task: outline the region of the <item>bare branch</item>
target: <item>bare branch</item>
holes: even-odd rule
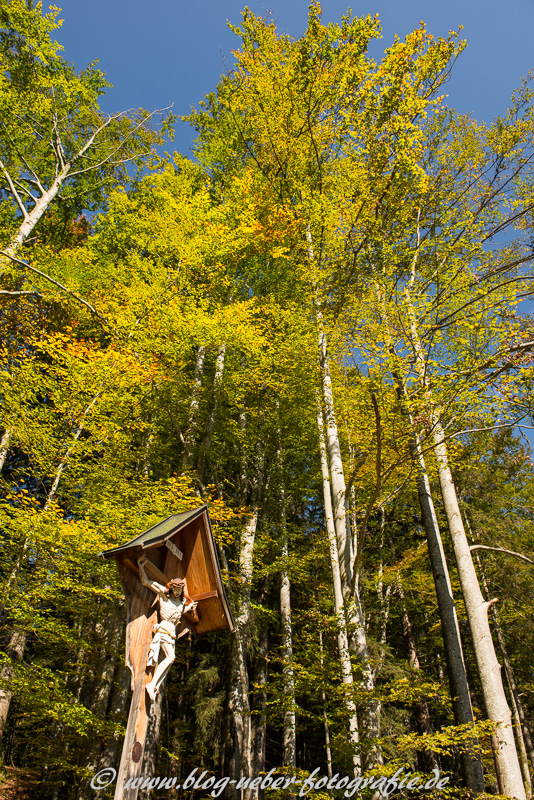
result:
[[[108,321],[87,301],[82,298],[74,292],[57,281],[50,276],[34,267],[27,262],[17,258],[5,251],[0,250],[0,255],[2,255],[9,259],[16,264],[37,274],[63,291],[87,308],[92,314],[105,324],[109,326]]]
[[[480,550],[484,550],[504,553],[518,558],[530,564],[534,565],[534,560],[527,557],[522,554],[504,548],[494,547],[483,545],[478,544],[476,545],[470,545],[470,551]]]
[[[39,292],[35,291],[14,291],[0,290],[0,295],[7,296],[17,296],[32,295],[41,297],[42,296]]]
[[[102,166],[106,163],[119,151],[121,146],[124,142],[108,157],[102,161],[88,167],[69,173],[69,177],[77,176],[78,175],[95,170]],[[114,160],[113,163],[115,166],[126,163],[130,162],[132,159],[132,157],[126,157],[122,159]],[[143,157],[149,155],[151,151],[144,151],[146,152],[138,153],[139,157]]]
[[[55,138],[55,144],[51,143],[54,151],[56,154],[62,170],[65,166],[66,160],[63,146],[59,132],[58,125],[58,119],[57,112],[54,112],[53,119],[53,130]],[[56,169],[56,175],[60,171]]]
[[[9,186],[11,192],[20,210],[23,215],[24,219],[28,219],[28,213],[16,189],[12,179],[2,161],[0,161],[0,166],[5,176]]]
[[[17,146],[16,142],[10,134],[4,123],[3,126],[6,134],[10,141],[15,151],[30,174],[31,173],[34,177],[35,181],[35,185],[37,185],[41,194],[45,194],[45,190],[41,183],[37,174],[26,159],[24,155]]]
[[[534,429],[534,426],[520,425],[519,422],[511,422],[498,425],[484,427],[468,429],[453,433],[445,437],[445,439],[452,438],[470,433],[477,432],[483,432],[507,428],[515,427],[529,429]],[[525,414],[520,419],[524,418]]]
[[[118,147],[104,159],[96,165],[70,173],[70,177],[98,168],[109,161],[139,129],[156,114],[168,111],[171,106],[161,109],[157,109],[145,116],[129,133],[120,143]],[[87,152],[94,142],[98,134],[103,130],[114,120],[124,115],[129,112],[121,112],[111,116],[97,129],[86,143],[71,160],[70,164],[73,164]]]
[[[35,197],[31,192],[21,181],[15,179],[14,183],[17,187],[19,189],[23,191],[34,203],[38,202],[38,198]],[[30,179],[28,179],[28,183],[29,182],[35,183],[35,181],[30,181]]]

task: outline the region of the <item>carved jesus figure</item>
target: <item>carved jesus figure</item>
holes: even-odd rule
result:
[[[175,658],[176,627],[180,623],[183,612],[195,611],[198,603],[194,602],[187,604],[184,595],[185,581],[178,579],[173,579],[165,586],[148,578],[145,570],[146,556],[142,556],[138,559],[139,573],[142,584],[158,595],[159,605],[159,623],[155,625],[155,631],[150,648],[147,661],[147,666],[155,665],[156,669],[152,679],[145,687],[152,702],[159,692],[159,688]],[[158,663],[160,650],[163,650],[164,660]]]

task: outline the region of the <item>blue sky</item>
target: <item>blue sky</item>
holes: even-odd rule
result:
[[[65,47],[63,55],[80,69],[96,58],[113,86],[103,100],[103,108],[110,112],[141,106],[148,109],[161,108],[173,103],[176,115],[186,114],[207,93],[215,88],[221,75],[232,68],[232,50],[238,46],[238,39],[227,26],[227,20],[238,25],[243,4],[234,0],[201,0],[196,5],[190,0],[158,0],[152,5],[136,0],[94,0],[88,5],[77,0],[56,0],[65,23],[55,37]],[[449,95],[448,103],[463,112],[470,112],[488,122],[506,109],[511,93],[519,84],[521,76],[533,68],[534,0],[510,0],[506,5],[500,0],[361,0],[353,3],[352,12],[360,16],[379,14],[383,29],[383,38],[373,54],[376,58],[397,34],[402,38],[423,19],[434,36],[442,36],[463,24],[468,46],[455,65],[452,78],[445,89]],[[308,2],[299,0],[256,2],[249,0],[249,9],[265,17],[270,12],[280,31],[298,38],[306,28]],[[339,0],[323,0],[323,22],[338,21],[349,7]],[[193,133],[185,123],[178,123],[174,148],[188,155]]]

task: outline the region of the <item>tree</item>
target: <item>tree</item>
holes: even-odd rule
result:
[[[384,209],[382,232],[367,257],[374,266],[379,298],[388,298],[388,318],[395,329],[395,343],[387,342],[388,359],[368,338],[366,346],[374,351],[373,363],[385,363],[409,387],[410,407],[416,422],[415,434],[429,443],[435,453],[441,490],[471,627],[487,713],[499,727],[496,757],[503,792],[524,797],[506,700],[491,639],[485,603],[480,592],[457,501],[447,443],[449,431],[460,432],[470,418],[513,420],[514,409],[508,401],[513,379],[498,366],[510,352],[510,341],[519,327],[512,317],[523,284],[521,266],[532,257],[522,235],[505,248],[490,246],[494,232],[512,228],[529,211],[516,193],[518,180],[531,180],[530,116],[522,110],[530,95],[521,93],[506,118],[487,131],[453,115],[439,116],[428,127],[428,158],[423,162],[429,185],[406,206],[405,225],[395,212]],[[493,382],[486,392],[482,378],[488,372]],[[402,240],[397,236],[400,225],[405,233]],[[496,392],[498,377],[503,382]]]
[[[154,147],[170,129],[170,117],[163,123],[159,134],[151,129],[152,119],[163,112],[122,112],[108,116],[98,108],[98,99],[109,85],[101,71],[93,63],[77,76],[72,66],[59,55],[60,46],[50,38],[58,26],[56,9],[42,17],[40,3],[34,9],[22,0],[13,0],[0,8],[0,51],[2,63],[2,75],[0,87],[0,170],[4,178],[2,220],[10,236],[3,248],[7,256],[13,256],[28,239],[52,204],[58,205],[57,216],[74,219],[85,209],[95,210],[101,207],[111,186],[128,182],[127,164],[141,168],[154,153]],[[10,264],[4,260],[4,272]]]
[[[358,253],[374,231],[377,207],[386,197],[397,204],[409,180],[421,186],[425,179],[416,161],[422,139],[417,121],[431,104],[452,57],[462,49],[452,39],[433,42],[422,26],[403,42],[396,41],[377,68],[366,54],[369,41],[380,34],[377,20],[343,18],[341,25],[321,26],[319,4],[311,4],[307,32],[297,43],[276,35],[275,27],[245,11],[241,29],[235,29],[243,41],[236,70],[191,118],[199,131],[199,155],[223,193],[236,172],[257,198],[257,223],[276,232],[280,217],[292,219],[292,227],[286,229],[286,255],[274,247],[278,282],[274,288],[272,263],[247,279],[259,291],[298,299],[305,315],[315,317],[321,371],[320,384],[326,424],[326,441],[333,510],[346,622],[351,631],[351,647],[360,662],[366,691],[372,693],[373,685],[359,591],[356,553],[352,552],[352,537],[347,528],[348,501],[332,391],[327,350],[327,313],[335,293],[341,303],[345,289],[336,287],[350,247]],[[371,700],[362,707],[363,728],[370,739],[379,737],[379,707]],[[349,698],[353,711],[351,734],[356,749],[357,731],[354,702]],[[347,658],[340,652],[345,682],[351,683]],[[380,760],[379,752],[371,750],[368,761]]]

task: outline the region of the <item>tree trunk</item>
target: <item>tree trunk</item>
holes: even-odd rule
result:
[[[4,433],[0,442],[0,473],[2,472],[5,461],[9,447],[11,436],[11,430],[7,428]]]
[[[454,482],[449,465],[445,436],[440,417],[433,400],[428,382],[424,351],[418,334],[415,314],[407,286],[405,290],[409,317],[412,345],[414,349],[416,370],[424,393],[426,406],[423,410],[429,420],[434,447],[443,502],[455,554],[459,578],[468,618],[486,710],[489,717],[496,725],[495,739],[497,743],[495,761],[503,793],[518,800],[526,800],[526,796],[511,721],[511,714],[506,697],[489,625],[488,614],[489,603],[484,600],[478,581],[461,516]]]
[[[241,776],[252,777],[251,768],[251,723],[249,699],[249,681],[247,663],[247,655],[250,633],[249,629],[251,617],[251,584],[253,568],[253,559],[254,543],[258,519],[258,511],[256,507],[242,533],[239,560],[239,575],[241,582],[241,588],[238,613],[235,622],[235,633],[233,638],[230,701],[235,731],[235,741],[234,745],[235,757],[234,777],[237,781]]]
[[[197,472],[199,482],[203,486],[206,461],[210,448],[220,397],[224,371],[226,348],[226,342],[219,347],[216,360],[215,371],[213,386],[213,401],[211,410],[206,423],[203,439],[200,448]]]
[[[333,514],[327,452],[324,438],[323,425],[323,417],[321,407],[318,402],[317,423],[318,427],[323,487],[323,491],[325,518],[328,540],[333,583],[334,605],[337,621],[337,641],[341,670],[341,678],[345,688],[344,699],[348,717],[349,731],[349,740],[352,748],[354,773],[356,778],[361,772],[361,760],[357,711],[354,699],[353,677],[344,607],[339,554]]]
[[[283,766],[295,768],[296,764],[296,716],[294,708],[295,702],[295,683],[293,662],[292,626],[290,592],[290,580],[287,566],[288,558],[288,537],[284,529],[283,537],[282,558],[285,564],[281,576],[280,599],[282,638],[284,689],[285,701],[289,706],[284,713],[283,738]]]
[[[495,605],[491,604],[490,609],[492,620],[503,662],[510,701],[512,706],[512,711],[522,773],[528,800],[532,795],[532,784],[528,762],[528,758],[534,765],[534,751],[529,729],[525,718],[512,667],[509,661],[503,635]],[[476,557],[479,570],[487,599],[491,598],[482,562],[477,552]],[[469,522],[466,516],[466,521],[469,529]]]
[[[255,708],[253,732],[253,757],[252,772],[254,776],[259,776],[265,769],[267,716],[266,712],[267,702],[268,652],[268,625],[262,625],[259,634],[257,664],[255,672]],[[264,793],[259,787],[256,791],[255,796],[261,799]]]
[[[291,589],[289,573],[289,546],[286,521],[286,501],[285,496],[281,434],[278,426],[278,440],[277,459],[279,491],[279,509],[282,543],[282,564],[280,594],[281,629],[282,641],[282,654],[285,708],[283,726],[283,766],[293,769],[296,767],[296,725],[295,702],[295,683],[293,659],[293,636],[291,606]]]
[[[410,445],[413,459],[417,470],[417,486],[423,524],[427,538],[428,550],[437,598],[454,716],[457,725],[473,724],[474,719],[456,609],[442,541],[434,506],[425,461],[419,440],[416,434]],[[484,780],[481,758],[470,755],[467,751],[462,757],[462,766],[467,786],[476,793],[484,793]],[[478,744],[473,738],[473,745]]]
[[[198,348],[195,364],[195,370],[191,395],[188,418],[188,428],[185,438],[183,459],[182,460],[182,471],[188,470],[191,462],[198,424],[198,414],[200,390],[201,388],[206,347],[202,346]]]
[[[346,488],[339,436],[335,413],[329,359],[327,349],[326,333],[320,329],[319,338],[319,355],[322,374],[322,396],[325,414],[324,418],[326,435],[326,442],[333,500],[333,508],[334,522],[338,546],[340,570],[344,598],[347,603],[350,599],[352,572],[352,555],[351,538],[347,531],[346,498]]]
[[[72,163],[67,162],[61,172],[57,175],[49,189],[43,192],[42,196],[38,198],[31,212],[25,212],[22,222],[5,251],[8,256],[15,257],[18,251],[22,246],[58,194],[72,167]],[[5,430],[0,445],[0,473],[3,468],[12,432],[9,428]],[[0,167],[16,195],[15,187],[4,166],[0,162]],[[10,261],[2,256],[0,262]],[[0,270],[0,275],[4,274]]]
[[[247,423],[246,409],[242,407],[239,414],[239,428],[242,435],[241,448],[239,456],[239,471],[237,489],[237,495],[239,504],[243,506],[246,505],[248,490],[247,459],[247,455],[245,447],[245,435]]]
[[[370,698],[360,709],[360,738],[363,731],[370,747],[366,751],[364,766],[367,769],[382,762],[381,750],[371,742],[380,736],[380,702],[373,698],[374,680],[369,658],[364,620],[359,590],[358,574],[353,574],[353,563],[352,542],[348,522],[346,488],[339,436],[335,414],[329,361],[327,349],[326,334],[320,330],[319,339],[319,352],[322,375],[323,400],[325,409],[326,441],[332,488],[334,523],[337,541],[340,572],[348,630],[352,631],[349,640],[350,651],[355,654],[361,666],[361,684]]]
[[[456,724],[473,724],[474,718],[454,599],[442,541],[433,501],[423,452],[407,402],[406,391],[403,379],[395,370],[392,375],[397,384],[397,392],[402,414],[413,434],[409,442],[410,455],[416,471],[418,495],[423,525],[427,540],[428,550],[437,598],[453,711]],[[484,793],[484,781],[482,764],[480,756],[472,756],[467,752],[462,755],[462,769],[466,785],[475,793]],[[380,286],[375,281],[375,288],[389,352],[394,355],[395,351],[390,330],[388,313]],[[478,744],[477,739],[472,738],[473,747]]]
[[[247,663],[250,635],[251,611],[251,597],[254,545],[259,513],[258,505],[263,475],[263,450],[258,457],[253,489],[253,507],[251,515],[241,535],[239,559],[239,577],[241,585],[237,606],[231,661],[231,673],[229,703],[234,724],[234,777],[237,781],[241,777],[252,777],[252,735],[249,696],[249,680]],[[245,790],[243,797],[249,797],[251,791]]]
[[[408,662],[411,669],[419,672],[420,666],[413,631],[406,607],[405,597],[401,580],[399,575],[397,582],[397,591],[401,604],[402,613],[401,620],[404,643]],[[432,728],[428,706],[426,702],[420,699],[414,705],[416,720],[420,733],[428,735],[432,733]],[[426,750],[422,754],[424,761],[426,771],[430,772],[435,769],[439,769],[439,765],[436,753]]]
[[[15,186],[16,182],[9,173],[4,164],[0,162],[0,169],[6,178],[10,191],[23,213],[23,220],[5,252],[9,256],[14,256],[30,235],[51,204],[58,195],[64,183],[69,177],[77,174],[73,168],[85,155],[92,147],[98,134],[102,132],[117,115],[107,117],[107,121],[94,130],[84,144],[76,153],[72,155],[69,161],[64,161],[62,154],[63,150],[62,144],[58,141],[59,153],[56,147],[52,145],[55,157],[59,154],[62,167],[61,171],[57,174],[47,190],[39,182],[40,197],[34,199],[35,203],[30,212],[25,209]],[[85,172],[92,168],[86,166],[80,170]],[[104,162],[95,165],[93,169],[98,169]],[[118,161],[109,163],[124,163],[123,158]]]
[[[26,632],[15,628],[12,634],[8,645],[5,652],[12,662],[21,662],[23,658],[27,637]],[[0,689],[0,743],[4,732],[10,705],[13,693],[6,689]],[[9,663],[5,663],[1,672],[2,681],[10,681],[13,675],[13,666]]]
[[[327,766],[327,774],[329,779],[331,779],[333,775],[332,766],[332,758],[330,742],[330,733],[327,710],[326,699],[326,695],[324,685],[323,675],[321,676],[321,687],[322,707],[324,724],[325,738],[325,750]],[[324,668],[323,643],[322,630],[319,630],[319,648],[321,671],[323,672]]]
[[[389,618],[390,604],[389,599],[391,591],[391,584],[384,593],[384,575],[383,552],[385,535],[386,519],[386,514],[382,505],[380,508],[381,519],[380,534],[379,559],[377,589],[378,600],[380,607],[380,612],[379,633],[377,638],[380,645],[380,655],[376,661],[376,665],[373,671],[373,678],[375,681],[381,670],[385,659],[385,650],[387,639],[387,627]]]
[[[444,506],[453,543],[461,586],[470,626],[486,710],[490,719],[496,723],[497,751],[495,755],[497,767],[504,793],[519,800],[527,800],[511,722],[511,713],[507,702],[500,672],[501,668],[497,660],[489,626],[488,614],[489,602],[484,601],[477,577],[460,513],[454,482],[449,466],[443,428],[435,413],[432,418],[434,445]]]
[[[47,191],[43,191],[41,197],[37,199],[31,212],[25,212],[23,220],[5,252],[9,256],[14,257],[19,249],[20,249],[60,191],[62,185],[68,176],[72,167],[72,162],[67,162],[60,173],[56,176],[50,187]],[[7,178],[8,174],[4,166],[0,165]],[[10,178],[7,179],[11,182]]]

